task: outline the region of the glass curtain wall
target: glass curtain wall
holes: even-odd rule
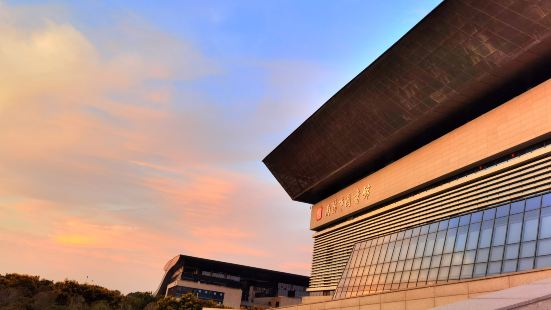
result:
[[[371,293],[421,286],[450,281],[546,267],[551,266],[551,192],[520,200],[507,204],[420,226],[355,244],[334,296],[336,299],[365,295]]]

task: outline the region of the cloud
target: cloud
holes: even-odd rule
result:
[[[146,84],[156,80],[161,82],[169,77],[180,78],[174,71],[183,72],[184,78],[192,78],[192,72],[197,71],[197,78],[205,74],[201,64],[210,68],[207,59],[199,59],[198,52],[162,35],[155,36],[153,30],[145,31],[149,25],[141,25],[133,36],[125,26],[123,33],[113,33],[111,37],[124,37],[133,43],[126,46],[119,46],[108,56],[103,56],[88,38],[71,25],[46,21],[39,27],[21,29],[8,22],[1,23],[0,32],[0,66],[7,69],[0,72],[0,81],[5,87],[0,94],[0,141],[9,150],[0,154],[0,168],[7,185],[14,193],[67,203],[77,203],[79,199],[89,203],[113,202],[113,191],[120,188],[122,194],[142,196],[139,183],[129,177],[141,177],[125,164],[126,159],[141,159],[161,137],[148,134],[148,127],[158,127],[171,118],[169,109],[161,104],[169,100],[170,92],[165,85],[151,87]],[[171,62],[167,57],[179,51],[181,58],[191,58],[196,65],[188,67],[185,63]],[[167,50],[169,55],[150,52],[151,44],[161,51]],[[59,182],[68,187],[59,187]],[[134,192],[125,190],[135,188]]]
[[[96,243],[96,238],[89,236],[85,235],[72,234],[68,235],[59,235],[55,237],[56,242],[57,242],[63,245],[91,245],[95,243]]]
[[[141,18],[132,15],[109,27],[85,31],[70,23],[65,9],[30,6],[8,6],[0,2],[0,161],[0,252],[10,254],[0,257],[0,272],[36,273],[56,279],[93,277],[97,283],[122,290],[152,290],[160,278],[162,266],[170,257],[182,253],[305,274],[311,253],[295,250],[309,243],[307,207],[294,205],[261,165],[260,160],[285,133],[277,132],[278,124],[292,127],[308,112],[296,104],[308,99],[308,89],[296,86],[316,66],[287,62],[270,65],[255,60],[247,65],[261,73],[270,93],[291,93],[295,96],[277,95],[244,100],[239,106],[225,104],[223,98],[192,89],[195,84],[213,78],[231,80],[233,72],[202,53],[192,42],[166,34]]]

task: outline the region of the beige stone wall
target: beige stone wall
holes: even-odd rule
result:
[[[394,196],[421,187],[429,182],[447,176],[467,167],[475,167],[481,161],[499,156],[529,141],[551,136],[551,80],[548,80],[491,111],[464,125],[346,188],[314,205],[312,209],[310,226],[312,230],[320,226]],[[369,187],[369,196],[365,198],[364,191],[365,187]]]
[[[436,285],[424,287],[401,290],[393,292],[375,294],[359,297],[315,303],[283,308],[290,310],[324,310],[329,309],[362,310],[422,310],[449,304],[459,301],[469,299],[489,293],[534,282],[551,277],[551,269],[542,269],[497,276]]]
[[[464,310],[471,309],[475,310],[479,309],[492,310],[521,309],[548,309],[549,301],[551,298],[551,277],[544,279],[500,290],[494,292],[479,294],[468,299],[462,300],[449,304],[433,308],[430,310]]]
[[[525,305],[513,308],[513,309],[520,310],[547,310],[551,309],[551,298],[539,301]]]
[[[306,296],[302,298],[302,304],[306,304],[322,302],[329,301],[332,299],[332,296]]]
[[[301,302],[301,298],[295,298],[284,296],[279,296],[275,297],[264,297],[254,298],[253,303],[256,306],[261,306],[265,307],[274,306],[278,303],[280,308],[281,307],[285,307],[300,304]]]

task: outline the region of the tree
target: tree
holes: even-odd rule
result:
[[[134,292],[123,296],[118,290],[111,290],[97,285],[81,284],[75,281],[67,280],[55,283],[52,281],[41,279],[37,276],[13,274],[0,275],[0,310],[109,310],[113,309],[120,310],[200,310],[204,307],[218,307],[214,302],[198,299],[194,294],[186,294],[179,298],[169,297],[155,297],[149,292]]]

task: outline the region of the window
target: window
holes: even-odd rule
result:
[[[465,279],[551,266],[551,192],[487,209],[408,229],[388,235],[357,243],[354,247],[335,294],[336,298],[340,298],[444,282],[451,280]]]
[[[522,241],[529,241],[536,240],[537,236],[539,217],[539,210],[533,210],[535,211],[530,211],[525,213],[524,220],[524,225]]]
[[[521,213],[522,214],[517,214],[510,216],[509,220],[507,236],[507,244],[517,243],[520,242],[522,224],[523,218],[523,214]]]
[[[488,247],[490,246],[493,229],[493,220],[491,221],[486,221],[482,222],[481,229],[479,247],[483,248]]]
[[[540,234],[539,239],[547,238],[551,237],[551,208],[550,207],[542,209],[541,221],[540,230]]]

